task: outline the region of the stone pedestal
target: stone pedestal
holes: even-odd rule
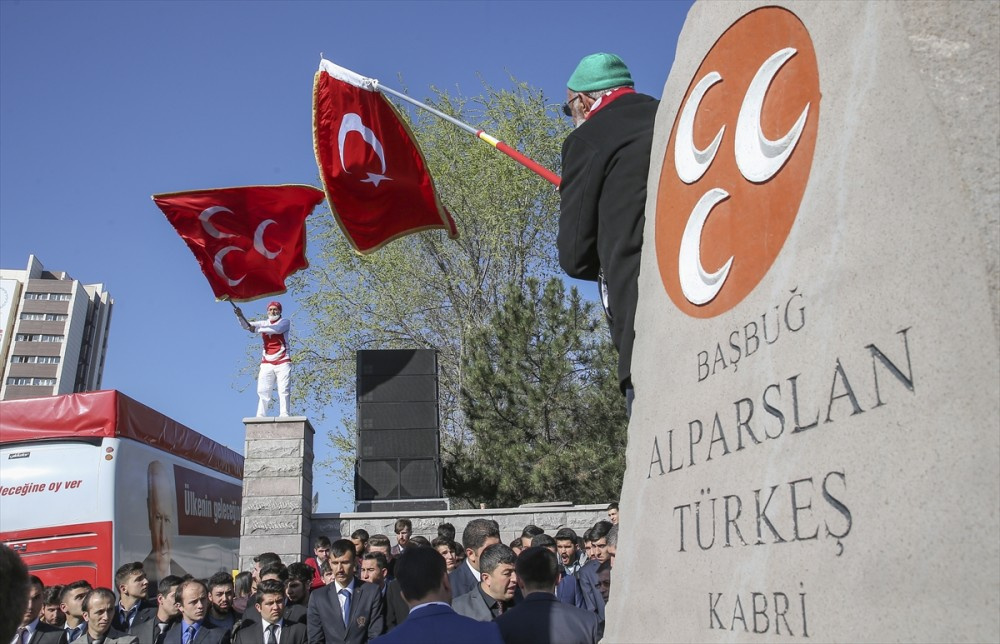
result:
[[[264,552],[276,552],[286,564],[301,560],[309,545],[310,517],[312,510],[312,475],[314,430],[306,416],[280,417],[244,418],[246,430],[242,517],[240,545],[240,569],[247,570],[253,566],[253,557]]]

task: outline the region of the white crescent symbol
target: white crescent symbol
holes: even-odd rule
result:
[[[733,262],[733,256],[716,272],[708,273],[702,265],[700,255],[701,236],[706,221],[712,209],[730,196],[728,192],[719,188],[713,188],[706,193],[695,206],[686,224],[680,246],[678,265],[680,286],[685,297],[695,305],[702,305],[714,299],[724,284]]]
[[[231,286],[235,286],[242,282],[245,277],[245,275],[235,280],[229,278],[224,271],[222,261],[228,252],[235,250],[242,250],[235,246],[227,246],[216,253],[213,264],[215,272]]]
[[[269,219],[262,222],[255,231],[253,244],[256,251],[269,260],[274,259],[283,250],[280,248],[273,253],[268,250],[264,244],[263,239],[264,230],[270,225],[276,223],[275,220]]]
[[[213,206],[202,211],[198,217],[205,231],[211,236],[217,239],[227,238],[236,236],[234,234],[224,233],[215,228],[210,219],[213,215],[219,212],[228,212],[232,214],[232,211],[227,208],[220,206]]]
[[[725,124],[718,132],[711,144],[705,150],[699,150],[694,146],[693,135],[694,121],[702,99],[710,87],[723,79],[717,71],[712,71],[700,80],[692,92],[685,104],[678,122],[674,157],[676,170],[679,178],[686,184],[692,184],[701,178],[713,161],[724,134]]]
[[[360,115],[356,113],[347,113],[342,119],[338,134],[338,146],[341,164],[345,172],[350,173],[344,162],[344,144],[347,134],[351,132],[357,132],[362,135],[363,140],[369,144],[381,162],[381,174],[368,173],[368,179],[362,181],[374,183],[376,187],[381,180],[388,180],[384,175],[387,168],[384,151],[382,144],[371,129],[364,125]]]
[[[775,75],[785,63],[798,51],[789,47],[776,52],[762,64],[749,86],[739,113],[735,135],[735,153],[737,164],[741,173],[748,181],[759,183],[766,181],[779,171],[794,150],[806,122],[810,105],[809,102],[791,129],[780,139],[773,141],[766,138],[761,130],[760,119],[765,95]]]

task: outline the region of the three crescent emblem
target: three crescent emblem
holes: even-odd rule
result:
[[[760,66],[745,94],[738,117],[735,135],[735,159],[740,172],[749,182],[762,183],[774,176],[782,167],[794,150],[807,120],[810,104],[806,104],[797,121],[783,137],[773,141],[763,134],[760,121],[765,95],[778,70],[796,53],[796,49],[788,47],[773,54]],[[681,241],[678,259],[678,275],[682,292],[688,301],[696,305],[703,305],[713,300],[724,285],[734,260],[733,255],[716,271],[710,272],[702,265],[700,249],[702,232],[713,207],[729,197],[729,193],[720,188],[713,188],[704,194],[694,207],[687,221]],[[703,176],[714,160],[726,128],[722,126],[709,146],[701,151],[693,142],[694,118],[708,89],[724,79],[718,71],[711,71],[696,84],[682,110],[678,121],[674,158],[677,175],[685,184],[693,184]]]
[[[360,115],[352,112],[344,115],[338,133],[338,148],[341,165],[346,173],[350,173],[344,160],[344,145],[347,135],[352,132],[356,132],[360,134],[365,142],[373,149],[381,164],[381,173],[367,173],[367,178],[360,181],[364,183],[372,183],[376,188],[382,180],[393,180],[385,175],[387,167],[383,145],[372,130],[364,125]]]
[[[683,97],[667,143],[657,191],[655,239],[657,264],[666,293],[680,311],[694,318],[713,318],[735,307],[753,291],[769,271],[790,234],[806,190],[820,123],[821,95],[815,49],[807,29],[795,13],[780,7],[759,7],[743,15],[720,36],[694,72]]]
[[[202,211],[198,218],[203,228],[208,235],[216,239],[220,239],[236,237],[237,235],[220,231],[211,221],[211,217],[220,212],[234,213],[233,211],[223,206],[212,206]],[[226,273],[223,264],[223,260],[230,252],[237,251],[244,253],[248,251],[234,245],[230,245],[220,249],[213,257],[213,268],[217,275],[233,287],[241,283],[246,276],[246,274],[235,280]],[[270,251],[264,243],[264,233],[267,227],[278,222],[272,219],[267,219],[260,223],[255,230],[253,238],[253,249],[268,260],[274,260],[282,251],[281,247],[274,251]]]

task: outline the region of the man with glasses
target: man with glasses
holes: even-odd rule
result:
[[[565,115],[572,117],[576,128],[567,138],[562,146],[561,212],[557,244],[561,266],[571,277],[601,282],[601,289],[614,343],[619,353],[618,377],[629,415],[634,397],[630,368],[637,297],[637,283],[643,236],[646,187],[657,101],[649,96],[636,93],[630,72],[620,57],[606,53],[596,53],[583,58],[567,83],[567,101],[563,108]]]
[[[259,398],[257,417],[265,416],[271,400],[272,389],[277,385],[279,405],[279,417],[289,417],[291,359],[289,353],[289,344],[290,322],[282,316],[282,306],[278,301],[272,301],[267,306],[267,320],[248,322],[239,307],[233,307],[242,327],[251,333],[260,334],[263,340],[263,353],[259,370],[257,391]]]

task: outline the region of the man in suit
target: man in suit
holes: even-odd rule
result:
[[[286,621],[300,623],[305,625],[307,621],[307,615],[308,601],[311,594],[311,583],[313,579],[313,569],[305,563],[295,562],[287,566],[288,578],[285,584],[285,593],[286,597],[285,608],[283,616]]]
[[[78,580],[63,586],[60,595],[60,608],[66,617],[64,627],[67,637],[67,642],[71,644],[86,632],[87,625],[83,618],[83,599],[92,588],[90,583],[85,580]]]
[[[474,519],[465,526],[462,540],[466,555],[465,565],[460,565],[450,573],[449,578],[451,590],[456,597],[469,593],[481,582],[480,573],[478,562],[481,554],[486,547],[500,542],[499,526],[495,520],[487,519]]]
[[[391,632],[375,640],[375,644],[498,644],[502,642],[499,631],[494,623],[485,623],[457,614],[448,604],[452,595],[444,558],[433,547],[406,548],[397,561],[396,576],[403,596],[410,607],[409,616]]]
[[[515,567],[518,583],[524,595],[524,600],[496,620],[506,644],[596,644],[600,638],[599,623],[596,615],[585,610],[559,601],[554,593],[559,574],[559,565],[555,553],[546,548],[536,546],[524,550],[518,558]]]
[[[384,624],[382,608],[383,601],[379,588],[354,577],[357,564],[354,545],[350,540],[342,539],[333,542],[329,561],[333,572],[332,582],[311,593],[307,615],[308,639],[310,644],[362,644],[382,634]]]
[[[155,608],[155,602],[146,600],[149,583],[142,562],[132,562],[121,565],[115,573],[115,585],[119,593],[120,600],[114,615],[111,627],[122,633],[130,633],[136,618],[141,610],[147,608]]]
[[[409,539],[412,534],[412,522],[408,519],[404,518],[396,520],[394,528],[397,540],[397,545],[393,546],[391,553],[394,557],[398,557],[409,544]]]
[[[484,549],[479,560],[479,564],[482,581],[477,587],[468,593],[454,598],[451,604],[456,613],[481,621],[492,621],[513,606],[517,583],[514,565],[517,557],[511,548],[499,542]]]
[[[167,631],[164,640],[164,644],[229,644],[230,639],[228,630],[214,626],[206,620],[209,604],[207,587],[202,581],[194,579],[187,579],[180,584],[176,592],[181,620]]]
[[[184,580],[180,577],[175,575],[167,575],[159,581],[157,591],[157,606],[155,610],[149,609],[141,611],[133,625],[133,632],[137,637],[140,644],[163,644],[167,631],[179,621],[180,612],[176,594],[177,589]]]
[[[560,573],[556,591],[556,597],[562,602],[572,605],[582,607],[583,602],[578,591],[578,583],[574,575],[563,574],[563,569],[561,563],[559,567]],[[553,537],[543,533],[532,538],[531,546],[544,547],[557,555],[557,559],[559,559],[559,554],[557,550],[557,543]]]
[[[86,595],[83,601],[83,613],[84,619],[87,624],[87,633],[77,640],[81,644],[138,644],[138,637],[114,630],[111,626],[116,609],[115,595],[109,588],[95,588]]]
[[[66,644],[66,632],[61,628],[51,626],[39,620],[43,603],[44,583],[36,576],[30,575],[27,590],[27,606],[15,635],[12,644]]]
[[[289,622],[283,618],[286,602],[284,586],[278,580],[261,580],[252,602],[261,618],[259,622],[244,620],[238,623],[234,630],[232,644],[306,644],[308,636],[306,627],[303,623]]]

